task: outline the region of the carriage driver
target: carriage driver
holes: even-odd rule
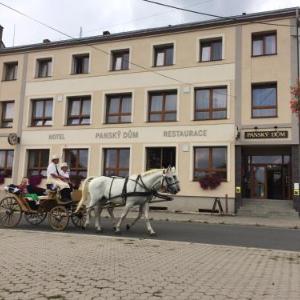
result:
[[[59,169],[59,156],[55,155],[53,155],[51,162],[48,167],[47,170],[47,184],[51,184],[55,186],[59,187],[62,200],[64,203],[68,203],[72,201],[71,198],[71,190],[68,182],[69,180],[61,174],[61,172]]]

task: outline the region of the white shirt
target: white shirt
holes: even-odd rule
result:
[[[52,162],[51,162],[48,167],[47,170],[47,177],[51,177],[51,174],[59,175],[59,170],[58,165]]]
[[[61,176],[63,176],[65,178],[69,179],[69,172],[67,171],[68,172],[64,172],[61,168],[60,171],[59,170]]]

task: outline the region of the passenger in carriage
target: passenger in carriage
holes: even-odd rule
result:
[[[59,170],[59,157],[55,154],[52,158],[52,160],[47,169],[47,184],[51,184],[55,186],[59,187],[61,196],[62,202],[67,203],[65,204],[72,202],[71,197],[71,189],[69,183],[68,184],[69,179],[68,179],[62,175],[61,170]]]

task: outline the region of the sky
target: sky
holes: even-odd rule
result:
[[[188,22],[201,21],[209,18],[198,15],[158,6],[139,0],[22,0],[0,0],[0,4],[3,3],[10,6],[63,32],[73,37],[79,37],[80,31],[80,27],[82,27],[82,36],[92,36],[102,34],[103,31],[108,30],[113,33],[145,28],[179,24]],[[249,0],[245,1],[241,0],[156,0],[160,2],[198,11],[223,16],[229,16],[242,14],[244,12],[249,13],[291,7],[300,6],[300,0]],[[32,21],[0,5],[0,25],[4,26],[3,39],[6,46],[21,45],[42,42],[46,37],[52,41],[66,39],[66,37]]]

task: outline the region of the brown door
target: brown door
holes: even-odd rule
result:
[[[266,166],[262,165],[252,165],[252,180],[253,178],[252,187],[252,198],[267,198],[267,178],[266,174],[267,174],[266,170]]]

